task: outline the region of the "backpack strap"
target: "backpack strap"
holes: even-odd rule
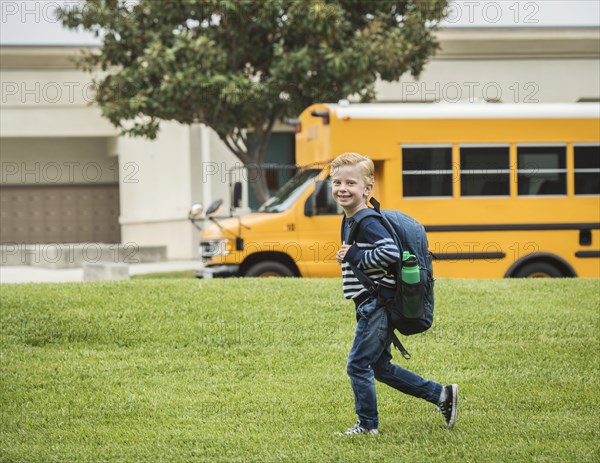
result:
[[[380,204],[374,197],[370,197],[370,202],[373,206],[374,209],[377,213],[381,219],[382,223],[388,232],[391,236],[395,243],[398,248],[401,257],[404,249],[402,245],[402,241],[401,238],[394,229],[389,221],[384,215],[381,211]]]
[[[363,272],[356,266],[349,262],[348,263],[354,274],[361,283],[367,290],[371,296],[378,297],[379,284],[375,282]]]
[[[360,220],[365,217],[374,214],[366,213],[357,220],[353,219],[351,224],[351,228],[347,237],[345,237],[346,228],[349,221],[344,213],[341,225],[341,242],[347,244],[352,244],[359,227]],[[377,294],[378,285],[352,263],[348,262],[348,263],[356,277],[372,296],[376,296]]]
[[[369,201],[373,206],[375,210],[379,213],[381,212],[381,207],[379,202],[373,197],[371,197]]]
[[[394,346],[401,354],[406,360],[410,360],[412,356],[406,349],[402,344],[395,333],[393,328],[392,326],[391,335],[391,339]]]
[[[380,216],[382,215],[371,208],[367,208],[360,211],[349,220],[344,214],[342,222],[342,242],[346,241],[346,244],[353,244],[355,240],[355,237],[359,229],[360,222],[365,218],[369,216]],[[348,263],[356,277],[372,296],[377,296],[377,292],[379,288],[379,284],[375,282],[356,266],[349,262]],[[347,238],[344,240],[344,234],[346,225],[350,220],[352,221],[350,225],[351,227]]]
[[[381,213],[377,211],[372,208],[364,208],[355,214],[351,219],[347,219],[345,215],[342,224],[342,241],[344,241],[343,233],[345,224],[349,222],[350,228],[350,232],[347,238],[347,244],[353,243],[357,232],[358,232],[360,222],[367,217],[372,216],[381,217]]]

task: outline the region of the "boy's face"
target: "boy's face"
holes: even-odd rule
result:
[[[331,174],[332,190],[332,195],[335,201],[347,212],[353,211],[358,209],[364,207],[366,200],[373,188],[373,184],[366,184],[359,167],[355,165],[345,165],[333,170]]]

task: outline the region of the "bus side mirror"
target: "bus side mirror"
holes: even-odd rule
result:
[[[212,203],[211,204],[206,211],[206,216],[210,216],[216,213],[221,207],[223,202],[221,199],[217,199]]]
[[[233,186],[233,189],[232,204],[234,208],[238,208],[241,207],[242,195],[242,183],[240,182],[235,182]]]
[[[193,222],[196,220],[201,218],[204,208],[202,203],[193,203],[188,214],[188,219]]]
[[[309,197],[306,202],[305,204],[304,211],[305,216],[310,217],[314,216],[316,211],[315,196],[314,191]]]
[[[240,237],[236,237],[235,241],[236,245],[236,251],[243,251],[244,249],[244,239]]]

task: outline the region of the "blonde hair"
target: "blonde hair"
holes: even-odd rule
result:
[[[348,165],[351,166],[358,166],[364,181],[366,185],[370,185],[374,183],[374,172],[375,174],[374,164],[372,160],[366,156],[353,152],[345,152],[336,157],[330,164],[330,173],[332,174],[334,170],[342,166]]]

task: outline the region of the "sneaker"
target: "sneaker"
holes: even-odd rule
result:
[[[362,426],[359,419],[357,421],[354,427],[347,429],[345,432],[341,433],[337,433],[337,435],[345,435],[349,436],[361,434],[365,434],[376,435],[378,434],[378,430],[376,428],[374,429],[368,429]]]
[[[457,418],[458,408],[458,387],[455,383],[449,386],[445,386],[447,396],[445,401],[438,403],[437,410],[442,413],[445,419],[446,423],[446,428],[449,429],[453,427],[455,423]]]

